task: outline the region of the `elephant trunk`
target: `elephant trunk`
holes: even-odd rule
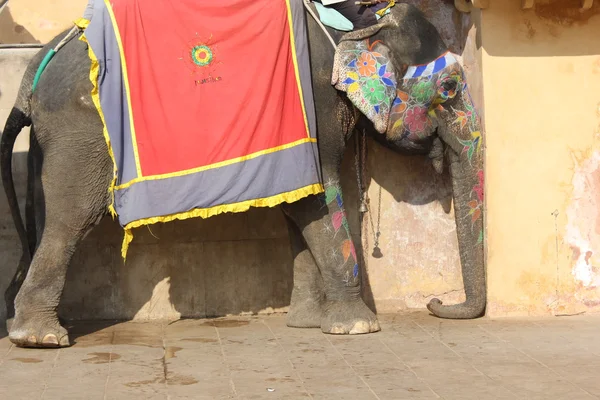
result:
[[[486,306],[486,275],[485,271],[483,218],[484,208],[484,180],[482,142],[483,138],[479,119],[465,86],[454,107],[438,110],[439,121],[438,134],[446,144],[453,191],[455,215],[463,281],[466,297],[465,303],[453,305],[443,305],[439,299],[432,299],[427,307],[435,316],[453,319],[468,319],[480,317],[484,314]]]
[[[441,318],[460,319],[470,319],[482,316],[486,306],[486,288],[483,243],[483,211],[480,204],[476,205],[472,195],[474,191],[479,190],[481,178],[475,169],[451,151],[450,160],[450,171],[452,179],[456,222],[463,281],[467,301],[456,305],[443,305],[441,301],[437,299],[431,300],[427,307],[435,315]]]

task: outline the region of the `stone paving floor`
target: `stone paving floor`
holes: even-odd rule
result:
[[[324,335],[318,330],[293,329],[285,327],[285,316],[238,317],[212,320],[185,320],[169,323],[108,322],[74,323],[71,329],[72,348],[58,350],[24,349],[13,347],[4,332],[0,332],[0,399],[304,399],[565,399],[600,399],[600,316],[592,316],[462,321],[439,320],[423,312],[380,316],[382,331],[375,334],[353,337]]]

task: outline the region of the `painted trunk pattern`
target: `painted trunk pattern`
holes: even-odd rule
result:
[[[452,180],[456,223],[466,301],[456,305],[443,305],[438,299],[433,299],[428,305],[429,310],[437,316],[445,318],[476,318],[484,313],[486,305],[486,281],[485,274],[483,217],[484,203],[484,179],[482,141],[483,137],[479,118],[475,110],[465,81],[461,71],[455,83],[458,89],[455,98],[447,104],[438,104],[432,112],[438,117],[441,128],[440,136],[450,148],[448,155]]]
[[[471,168],[471,173],[476,176],[476,182],[471,191],[471,199],[468,203],[469,209],[469,215],[471,220],[473,232],[477,237],[476,245],[482,245],[484,236],[482,218],[484,202],[484,179],[483,162],[481,150],[482,142],[482,132],[479,118],[477,114],[470,96],[467,83],[463,81],[461,91],[461,106],[451,108],[455,116],[453,123],[457,131],[457,136],[459,143],[463,146],[461,157],[466,157]]]

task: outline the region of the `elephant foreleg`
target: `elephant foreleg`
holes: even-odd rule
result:
[[[311,197],[286,206],[284,210],[299,228],[322,276],[324,295],[320,326],[323,332],[335,334],[356,334],[374,332],[380,329],[376,316],[363,302],[361,294],[358,260],[346,218],[338,174],[324,174],[326,194],[316,197]]]

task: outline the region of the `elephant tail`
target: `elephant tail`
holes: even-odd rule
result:
[[[31,125],[31,117],[18,108],[14,106],[7,120],[0,141],[0,168],[3,186],[6,194],[10,211],[22,245],[23,254],[28,256],[30,261],[32,252],[29,245],[26,229],[21,215],[14,185],[12,170],[12,156],[14,145],[19,134],[24,127]]]

